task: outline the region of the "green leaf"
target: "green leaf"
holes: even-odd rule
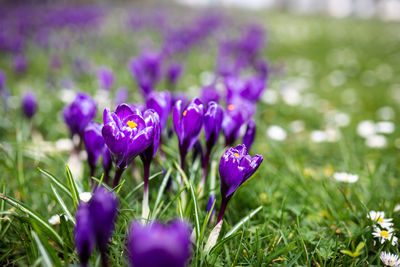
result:
[[[340,250],[341,253],[344,254],[351,256],[353,258],[357,257],[362,254],[359,252],[352,252],[348,250]]]
[[[239,223],[238,223],[223,237],[225,238],[229,237],[231,235],[236,232],[239,228],[251,218],[259,212],[262,208],[262,206],[259,206],[258,208],[253,211],[248,215],[240,220]]]
[[[240,233],[242,232],[236,232],[231,235],[224,238],[218,242],[217,243],[210,251],[209,253],[210,255],[213,254],[221,249],[224,244],[229,241],[235,237],[242,234]]]
[[[58,179],[52,174],[49,172],[38,167],[37,170],[47,177],[56,185],[65,193],[70,197],[72,198],[72,196],[70,192],[66,186]]]
[[[44,246],[43,245],[37,234],[33,231],[31,233],[37,245],[39,252],[39,253],[42,257],[42,265],[45,267],[54,266],[52,262],[51,258],[48,253]]]
[[[126,199],[128,199],[130,197],[137,191],[144,186],[144,182],[139,183],[133,190],[131,190],[125,198]],[[159,175],[163,173],[162,171],[155,173],[154,175],[150,176],[149,181],[153,180],[155,178]]]
[[[66,205],[62,199],[57,192],[53,185],[51,185],[51,188],[54,194],[54,195],[59,203],[61,207],[65,213],[68,217],[73,223],[75,226],[75,220],[69,211]]]
[[[167,172],[163,179],[163,180],[159,188],[159,189],[156,200],[153,211],[154,211],[153,216],[152,214],[152,219],[154,220],[156,215],[157,215],[156,211],[157,211],[164,191],[168,182],[170,175],[172,171],[171,167]]]
[[[79,197],[79,193],[78,188],[70,170],[67,164],[66,166],[66,174],[69,187],[70,191],[73,201],[75,208],[77,208],[80,200]]]
[[[37,224],[47,231],[52,239],[60,245],[63,246],[63,241],[56,231],[38,214],[24,204],[17,200],[11,197],[6,196],[2,194],[0,194],[0,199],[2,199],[8,203],[9,204],[22,211],[23,212],[27,213]]]
[[[356,248],[356,252],[359,252],[364,248],[365,244],[364,242],[360,242],[357,246]]]
[[[197,199],[193,186],[191,182],[189,182],[190,189],[194,206],[195,218],[196,237],[196,239],[199,239],[200,235],[200,226],[198,210]]]

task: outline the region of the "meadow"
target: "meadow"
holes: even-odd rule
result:
[[[83,192],[93,192],[95,184],[105,184],[100,161],[92,174],[82,145],[71,134],[63,116],[63,109],[73,101],[77,92],[85,92],[93,98],[98,108],[94,122],[103,123],[103,111],[106,107],[112,111],[122,102],[144,105],[146,96],[130,70],[130,60],[148,49],[159,51],[169,39],[167,66],[178,61],[184,68],[176,83],[163,77],[153,89],[184,94],[176,98],[190,100],[199,96],[203,101],[215,91],[221,92],[227,90],[218,62],[222,40],[235,40],[251,25],[263,30],[264,34],[256,33],[252,44],[261,44],[252,55],[269,63],[265,89],[255,103],[256,111],[252,117],[256,126],[256,135],[249,152],[251,156],[262,155],[263,160],[256,172],[239,187],[229,201],[218,240],[210,249],[206,245],[213,232],[221,202],[219,165],[222,156],[227,149],[241,143],[248,122],[243,123],[238,137],[227,148],[222,131],[211,155],[206,186],[200,190],[204,162],[197,144],[186,156],[186,166],[182,166],[178,140],[171,115],[163,132],[159,150],[151,163],[149,187],[149,214],[143,219],[143,163],[137,156],[124,172],[113,191],[119,201],[115,225],[107,250],[108,266],[128,266],[127,235],[132,221],[170,221],[177,218],[185,220],[191,225],[191,238],[189,266],[383,266],[381,252],[399,253],[397,238],[400,224],[399,165],[400,138],[398,129],[400,96],[400,30],[398,23],[349,18],[340,20],[319,16],[300,16],[291,14],[229,10],[190,10],[185,7],[117,6],[91,6],[79,10],[60,6],[45,12],[37,7],[26,24],[19,23],[16,15],[27,11],[22,8],[8,7],[9,15],[0,19],[3,29],[22,28],[24,44],[4,42],[13,34],[3,30],[0,35],[0,68],[5,77],[0,86],[2,97],[0,116],[0,266],[77,266],[80,261],[74,242],[75,215]],[[30,119],[23,111],[22,96],[27,92],[34,92],[38,109]],[[89,266],[105,266],[100,252],[96,248],[89,259]],[[105,80],[98,72],[106,67],[114,75],[109,89],[101,82]],[[210,194],[215,194],[215,214],[206,210]],[[255,71],[246,65],[238,77],[252,75]],[[202,129],[199,139],[204,149],[205,135]],[[229,110],[229,102],[220,101],[220,105]],[[371,211],[381,211],[385,214],[373,217]],[[45,13],[54,15],[38,23]],[[210,92],[204,90],[210,83],[214,86]],[[114,164],[110,177],[118,170]]]

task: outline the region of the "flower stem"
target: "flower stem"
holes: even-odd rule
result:
[[[186,153],[187,155],[186,149],[180,146],[180,165],[182,170],[184,171],[185,169],[185,163]]]
[[[207,178],[209,168],[209,164],[211,151],[207,148],[204,160],[203,172],[202,181],[205,186]]]
[[[223,196],[222,199],[221,205],[218,216],[217,223],[217,224],[224,219],[223,218],[223,217],[228,203],[230,199],[230,197],[227,197],[227,198]]]
[[[109,262],[107,254],[104,250],[101,250],[101,266],[103,267],[107,267],[109,266]]]
[[[122,174],[125,169],[124,167],[118,166],[117,165],[116,170],[113,183],[113,188],[114,188],[118,185]]]
[[[147,163],[143,165],[144,171],[144,190],[143,194],[142,211],[142,220],[145,222],[147,219],[150,211],[149,206],[149,197],[148,190],[150,171],[150,163]]]

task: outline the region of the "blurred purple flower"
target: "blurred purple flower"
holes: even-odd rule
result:
[[[249,152],[251,148],[255,138],[256,132],[256,124],[254,120],[252,119],[248,121],[247,128],[242,140],[244,145],[247,147],[247,148]]]
[[[125,88],[119,88],[115,94],[114,101],[117,105],[127,102],[129,98],[129,91]]]
[[[83,138],[88,156],[88,162],[90,167],[91,173],[90,175],[93,176],[95,175],[95,170],[97,162],[104,150],[104,140],[102,134],[102,127],[103,126],[98,123],[92,122],[88,124],[88,125],[85,129],[84,133]]]
[[[191,254],[191,243],[190,239],[191,229],[186,222],[176,220],[168,225],[163,225],[157,222],[154,222],[149,225],[143,225],[137,222],[133,223],[130,229],[127,244],[129,259],[132,266],[137,267],[182,267],[186,266]]]
[[[1,70],[0,71],[0,91],[4,89],[5,87],[6,80],[6,76],[4,72]]]
[[[24,55],[22,54],[17,54],[19,55],[14,56],[13,62],[13,66],[15,73],[20,74],[25,72],[27,68],[27,61]]]
[[[27,92],[23,95],[22,99],[22,103],[21,101],[23,112],[28,119],[29,117],[29,119],[33,117],[37,110],[37,99],[34,93],[35,92]]]
[[[169,85],[174,86],[175,86],[181,75],[183,70],[183,66],[179,62],[175,62],[171,64],[168,67],[166,75],[167,80]]]
[[[206,106],[209,102],[213,101],[217,103],[219,103],[220,99],[220,94],[214,84],[208,86],[206,86],[202,88],[201,95],[201,99]]]
[[[165,129],[172,107],[172,102],[171,95],[169,91],[157,92],[154,91],[149,94],[146,99],[146,104],[147,108],[155,110],[159,116],[160,120],[161,130]]]
[[[88,204],[84,202],[80,202],[76,214],[76,222],[74,234],[75,246],[82,266],[87,266],[89,259],[94,247],[95,243],[95,236],[93,231],[92,220]]]
[[[100,88],[107,90],[110,90],[112,87],[114,83],[114,75],[111,69],[105,67],[101,67],[97,72],[97,77]]]

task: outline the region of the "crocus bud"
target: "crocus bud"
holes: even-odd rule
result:
[[[183,69],[182,65],[180,63],[176,62],[174,62],[168,67],[166,76],[168,83],[169,84],[173,86],[176,84],[182,73]]]
[[[168,118],[170,114],[172,107],[172,100],[170,92],[166,91],[160,92],[154,92],[156,91],[152,92],[147,96],[146,103],[147,108],[155,110],[159,116],[161,128],[163,130],[168,122]]]
[[[208,104],[207,110],[204,116],[204,129],[207,147],[207,149],[211,150],[218,140],[218,138],[222,125],[223,118],[224,114],[223,110],[220,105],[213,101]]]
[[[248,123],[247,128],[242,140],[244,145],[247,147],[248,151],[250,151],[252,144],[253,144],[256,132],[256,125],[254,120],[250,120]]]
[[[118,170],[118,174],[114,179],[114,187],[118,184],[120,176],[123,171],[134,158],[150,146],[154,140],[155,127],[149,120],[145,121],[140,110],[130,105],[124,103],[119,105],[118,106],[115,112],[111,112],[107,109],[104,110],[103,117],[103,121],[104,125],[102,131],[103,137],[107,146],[113,155]]]
[[[110,90],[112,87],[114,83],[114,76],[112,70],[108,68],[104,67],[101,67],[97,72],[97,77],[100,88],[107,90]]]
[[[19,54],[15,56],[13,60],[13,66],[15,73],[20,74],[25,72],[27,67],[27,62],[25,56],[23,54]]]
[[[108,191],[105,187],[99,187],[94,193],[89,203],[90,216],[93,223],[92,225],[94,233],[96,239],[96,243],[99,249],[103,253],[105,253],[108,242],[114,229],[114,225],[117,213],[118,207],[118,201],[113,192]]]
[[[104,146],[102,156],[102,164],[105,174],[108,174],[112,167],[112,156],[110,151],[107,146]]]
[[[88,162],[91,169],[91,176],[94,176],[94,171],[98,160],[104,149],[104,140],[101,131],[103,126],[99,124],[91,121],[85,129],[84,133],[83,138],[88,156]]]
[[[95,243],[95,238],[93,230],[92,222],[88,204],[84,202],[80,202],[76,215],[76,222],[74,235],[75,245],[80,261],[82,266],[87,266],[88,261],[93,250]]]
[[[37,100],[35,94],[32,92],[27,92],[23,95],[22,100],[22,108],[25,115],[29,119],[33,117],[37,110]]]
[[[184,170],[184,160],[187,153],[197,140],[201,130],[203,124],[203,120],[204,108],[202,102],[197,98],[193,100],[183,109],[181,100],[177,101],[174,107],[173,112],[173,122],[175,131],[178,137],[179,142],[179,146],[181,158],[181,166]]]
[[[156,153],[158,149],[160,141],[161,130],[159,118],[158,114],[153,109],[149,109],[144,112],[143,117],[148,127],[153,127],[154,131],[153,137],[153,141],[151,143],[140,155],[144,165],[150,165],[151,160],[152,160]]]
[[[210,212],[211,211],[211,212],[210,221],[214,213],[215,209],[215,206],[213,209],[213,205],[215,201],[215,197],[214,193],[211,193],[209,199],[207,206],[206,213],[209,214]],[[212,212],[211,210],[212,209]]]
[[[231,197],[240,185],[253,175],[263,161],[263,157],[260,155],[256,155],[252,157],[247,153],[247,148],[243,145],[238,145],[238,146],[230,148],[224,153],[220,161],[219,170],[221,182],[220,190],[221,190],[222,201],[217,223],[222,220],[225,209],[227,204]]]
[[[218,103],[220,99],[220,94],[216,88],[214,84],[208,86],[206,86],[202,88],[201,97],[201,99],[205,105],[208,105],[209,102],[213,101]]]
[[[95,103],[90,97],[90,96],[84,93],[78,93],[72,103],[64,108],[63,113],[64,119],[66,123],[69,128],[72,135],[78,134],[82,137],[85,129],[88,124],[92,121],[96,114],[97,108]]]
[[[136,80],[139,87],[142,91],[145,96],[153,90],[154,90],[156,85],[160,78],[161,68],[162,55],[159,53],[151,51],[147,51],[142,54],[136,58],[131,59],[129,66],[132,75]]]
[[[137,267],[182,267],[186,266],[191,254],[191,243],[190,239],[191,229],[187,223],[177,220],[168,225],[163,225],[157,222],[155,222],[149,225],[143,225],[137,222],[132,224],[129,233],[127,244],[129,259],[132,266]]]

